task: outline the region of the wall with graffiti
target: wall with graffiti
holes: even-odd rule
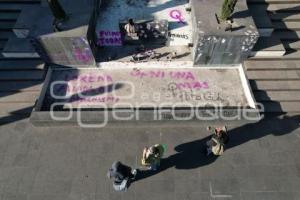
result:
[[[42,56],[46,59],[47,62],[52,63],[63,65],[95,65],[95,60],[91,49],[86,37],[49,37],[43,36],[39,38],[39,42],[41,45],[43,50],[41,52]]]
[[[190,12],[186,11],[186,8],[190,6],[187,0],[175,0],[177,1],[169,0],[133,0],[129,1],[119,0],[113,0],[108,4],[106,9],[104,9],[100,15],[96,29],[96,33],[98,38],[97,43],[99,47],[108,46],[119,46],[126,45],[127,40],[124,43],[124,28],[130,18],[134,20],[136,26],[138,42],[140,43],[163,44],[167,46],[186,46],[191,43],[192,35],[192,25]]]

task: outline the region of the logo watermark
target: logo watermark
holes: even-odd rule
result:
[[[72,85],[67,81],[53,81],[50,86],[50,97],[58,101],[51,104],[50,109],[51,118],[56,121],[67,121],[71,120],[76,121],[79,126],[86,128],[101,128],[106,126],[109,121],[138,121],[142,120],[157,121],[167,120],[182,121],[198,120],[203,121],[212,121],[216,120],[229,121],[238,120],[259,121],[262,117],[259,113],[264,113],[264,107],[262,103],[257,103],[255,108],[246,107],[239,103],[231,104],[235,107],[229,107],[230,101],[222,99],[218,93],[216,99],[211,95],[206,95],[208,99],[189,98],[186,94],[182,99],[182,94],[176,95],[173,87],[171,92],[174,96],[162,97],[159,91],[151,94],[146,91],[136,96],[136,89],[134,84],[128,81],[122,81],[117,84],[111,84],[107,87],[103,86],[99,89],[95,88],[87,89],[77,89],[75,93],[72,90]],[[126,85],[126,93],[117,92],[119,87]],[[77,81],[76,86],[78,88],[80,84]],[[96,115],[91,113],[90,111],[95,111]],[[227,105],[224,106],[224,101]],[[193,92],[192,95],[196,96]]]

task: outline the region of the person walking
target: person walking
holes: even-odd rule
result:
[[[225,144],[227,144],[229,140],[229,136],[228,135],[226,126],[222,126],[224,127],[218,127],[214,129],[213,128],[214,132],[210,140],[206,142],[207,147],[206,150],[207,156],[211,155],[212,153],[217,156],[219,156],[223,154],[225,149]],[[209,127],[206,129],[210,131],[213,129],[210,127]]]
[[[147,167],[151,170],[157,171],[160,166],[160,162],[166,149],[166,146],[161,144],[156,144],[152,146],[148,148],[149,147],[145,147],[143,151],[142,158],[142,165]]]
[[[108,178],[111,179],[113,178],[113,186],[116,191],[126,191],[128,188],[130,184],[130,181],[135,179],[136,173],[137,175],[137,171],[136,169],[132,170],[132,168],[123,164],[119,161],[117,161],[113,163],[107,174]]]

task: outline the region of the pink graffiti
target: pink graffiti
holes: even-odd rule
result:
[[[88,63],[92,58],[90,50],[87,48],[82,49],[78,47],[77,47],[73,49],[73,54],[74,54],[76,59],[85,63]]]
[[[184,24],[186,23],[182,20],[184,20],[182,14],[180,10],[178,10],[174,9],[176,10],[171,10],[169,14],[171,18],[176,19],[178,23],[183,23]]]
[[[99,38],[97,42],[98,45],[103,46],[121,46],[122,44],[121,33],[117,31],[99,31]]]
[[[181,89],[197,89],[195,90],[204,89],[208,89],[209,87],[207,82],[205,81],[201,82],[203,81],[193,81],[195,82],[190,82],[178,83],[174,83],[176,84],[176,88],[180,90]]]
[[[117,31],[113,32],[115,31],[99,31],[99,37],[111,36],[116,37],[121,37],[121,33]]]
[[[94,86],[83,85],[85,86],[72,85],[68,84],[66,90],[68,94],[73,94],[82,93],[87,91],[102,92],[103,92],[103,89],[101,88],[97,88],[99,89],[92,87]]]
[[[195,78],[194,74],[190,71],[172,71],[168,72],[159,70],[156,71],[152,70],[147,72],[139,70],[134,70],[130,72],[130,75],[136,77],[142,78],[146,77],[153,78],[159,78],[161,79],[166,78],[170,78],[175,80],[179,79],[188,80],[195,80]]]
[[[109,75],[95,75],[91,74],[75,75],[70,75],[66,74],[64,78],[64,81],[77,81],[81,83],[87,83],[104,82],[113,82],[113,80],[111,76]]]
[[[106,103],[114,103],[119,102],[120,99],[118,97],[110,96],[100,97],[102,96],[92,97],[88,97],[80,98],[76,96],[77,97],[72,98],[71,97],[69,101],[74,102],[82,102],[97,103],[101,102]]]

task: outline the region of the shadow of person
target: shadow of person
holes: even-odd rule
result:
[[[230,141],[228,145],[227,144],[227,149],[233,148],[249,141],[252,140],[258,139],[264,137],[268,135],[281,136],[290,133],[298,128],[299,128],[300,116],[300,115],[297,115],[293,116],[283,116],[282,118],[278,117],[274,117],[265,119],[258,122],[254,124],[247,124],[243,126],[234,129],[230,131]]]
[[[278,136],[290,133],[299,127],[300,115],[288,117],[288,116],[281,118],[280,117],[264,118],[256,123],[251,123],[229,130],[229,134],[230,140],[226,147],[227,150],[236,147],[252,140],[255,140],[261,138],[270,134]],[[218,159],[218,156],[208,157],[203,153],[206,146],[206,142],[212,137],[208,135],[208,137],[178,145],[174,149],[178,152],[162,160],[160,169],[157,171],[144,170],[139,172],[137,177],[135,181],[137,181],[157,174],[161,172],[170,168],[174,167],[181,170],[188,169],[193,169],[207,165],[212,163]]]

